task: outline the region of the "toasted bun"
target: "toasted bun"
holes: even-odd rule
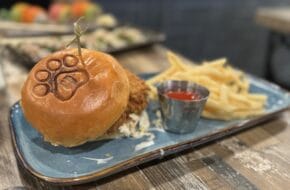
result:
[[[112,56],[100,52],[82,49],[82,61],[78,54],[77,49],[66,49],[47,56],[37,63],[31,71],[22,89],[22,98],[21,102],[25,117],[29,123],[43,135],[45,140],[53,144],[71,147],[79,145],[102,136],[118,119],[124,111],[128,103],[129,91],[129,84],[127,76],[124,70]]]

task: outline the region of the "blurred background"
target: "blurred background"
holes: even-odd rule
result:
[[[117,17],[125,21],[164,32],[167,36],[166,45],[171,48],[185,55],[193,60],[198,61],[206,59],[213,59],[224,56],[229,58],[230,62],[240,68],[256,75],[265,77],[265,57],[267,44],[268,30],[256,24],[254,19],[256,11],[259,7],[269,6],[290,6],[290,0],[191,0],[183,0],[179,1],[169,0],[149,0],[145,1],[135,0],[125,0],[117,1],[100,0],[99,2],[110,11],[116,14]],[[290,56],[289,52],[286,48],[282,47],[276,51],[274,58],[274,69],[278,79],[289,84],[290,72],[281,72],[284,71],[290,71]]]
[[[148,0],[144,1],[140,0],[98,0],[105,10],[113,14],[122,22],[165,33],[167,38],[164,44],[170,48],[190,58],[195,61],[208,60],[223,57],[228,57],[231,63],[242,69],[258,76],[265,77],[266,50],[269,31],[255,23],[255,14],[257,9],[264,6],[271,7],[285,7],[290,5],[290,0],[201,0],[183,0],[179,1],[169,0]],[[288,49],[282,46],[275,50],[273,58],[273,69],[275,76],[275,80],[289,85],[290,57]],[[36,3],[44,7],[48,7],[50,1],[31,0],[26,2]],[[4,1],[0,0],[1,7],[8,7],[18,1]]]

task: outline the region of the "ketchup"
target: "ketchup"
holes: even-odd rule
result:
[[[182,91],[169,91],[165,92],[165,95],[173,99],[182,100],[196,100],[200,99],[200,95],[194,92]]]

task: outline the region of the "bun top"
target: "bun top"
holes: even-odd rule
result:
[[[84,49],[82,49],[82,56],[79,57],[77,49],[66,49],[47,56],[38,62],[31,71],[22,89],[22,105],[25,116],[30,124],[42,133],[46,140],[54,144],[58,144],[66,146],[73,146],[81,144],[89,140],[92,140],[104,134],[121,115],[124,111],[128,103],[129,91],[129,83],[125,71],[114,58],[109,55],[100,52]]]

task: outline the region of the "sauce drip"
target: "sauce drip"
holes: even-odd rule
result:
[[[166,94],[165,95],[170,98],[180,100],[197,100],[201,98],[199,94],[194,92],[184,91],[168,91],[164,93]]]

